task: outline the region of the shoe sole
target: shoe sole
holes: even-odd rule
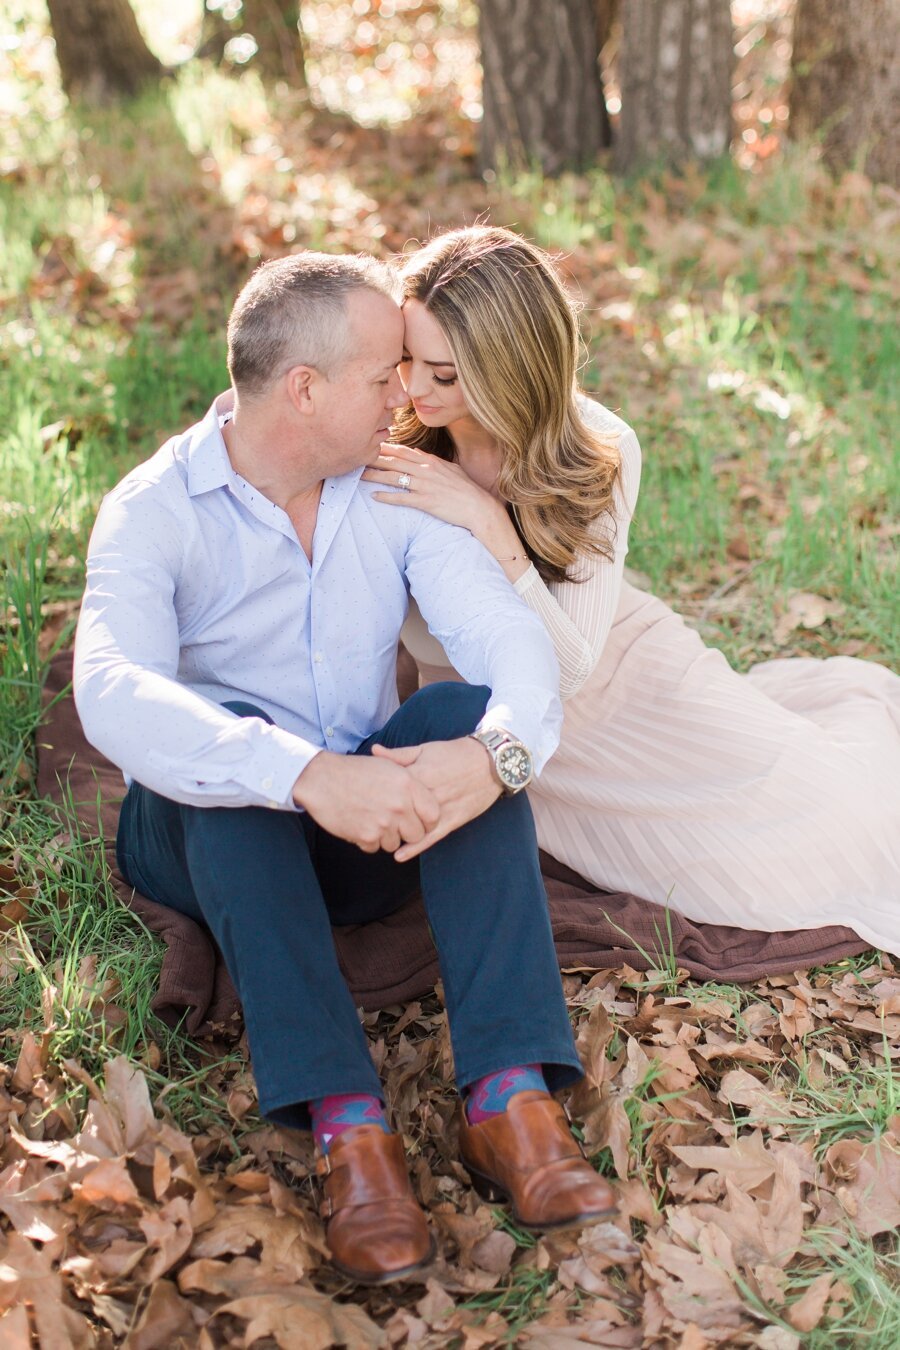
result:
[[[435,1260],[438,1248],[432,1235],[428,1254],[419,1261],[397,1270],[377,1274],[355,1270],[332,1258],[330,1263],[333,1269],[358,1284],[375,1287],[387,1285],[407,1279],[426,1268]]]
[[[615,1204],[602,1210],[592,1211],[567,1218],[541,1224],[529,1223],[520,1216],[512,1203],[510,1194],[494,1180],[472,1169],[469,1164],[464,1162],[476,1193],[488,1203],[499,1203],[509,1206],[512,1220],[525,1231],[539,1233],[586,1227],[602,1222],[615,1216],[618,1212]]]

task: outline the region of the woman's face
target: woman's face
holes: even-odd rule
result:
[[[431,428],[447,427],[471,416],[460,382],[449,344],[438,322],[420,300],[408,299],[402,307],[405,324],[404,354],[399,370],[401,380],[421,422]]]

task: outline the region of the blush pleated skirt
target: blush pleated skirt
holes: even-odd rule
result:
[[[774,660],[739,675],[663,602],[626,584],[613,628],[599,664],[581,691],[566,703],[562,745],[530,791],[541,847],[604,889],[627,891],[665,905],[693,920],[775,931],[844,924],[877,947],[900,956],[900,679],[883,666],[850,658]]]

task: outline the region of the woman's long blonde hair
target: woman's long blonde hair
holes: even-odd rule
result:
[[[587,426],[575,400],[579,337],[575,310],[546,253],[508,230],[494,227],[469,227],[439,235],[401,263],[402,299],[418,299],[434,317],[447,338],[471,413],[501,446],[500,494],[511,504],[517,527],[537,568],[547,580],[577,579],[569,572],[578,553],[611,556],[612,540],[591,530],[594,521],[606,514],[613,529],[612,497],[619,470],[618,448]],[[411,404],[395,420],[392,438],[450,459],[455,455],[448,431],[424,427]]]

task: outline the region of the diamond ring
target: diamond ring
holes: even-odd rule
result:
[[[409,473],[405,472],[399,474],[398,479],[398,487],[405,491],[409,491],[411,483],[411,477]]]

